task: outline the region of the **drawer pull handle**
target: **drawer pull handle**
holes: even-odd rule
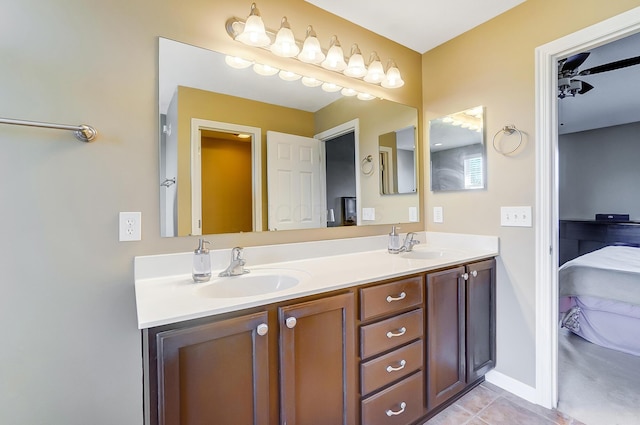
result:
[[[472,270],[474,271],[471,271],[471,275],[474,277],[477,277],[478,273],[476,270]]]
[[[400,414],[404,413],[406,407],[406,403],[404,402],[403,401],[400,405],[400,410],[396,411],[394,411],[390,409],[386,410],[386,414],[388,417],[400,415]]]
[[[399,337],[405,334],[407,330],[406,327],[403,327],[397,330],[399,331],[395,333],[390,331],[385,335],[390,339],[394,337]]]
[[[268,332],[268,325],[264,323],[261,324],[257,326],[257,331],[258,335],[263,336],[267,334]]]
[[[390,365],[386,367],[386,371],[389,373],[396,371],[402,370],[406,365],[406,361],[404,360],[405,359],[401,360],[398,367],[393,367]]]
[[[386,301],[389,303],[402,300],[405,298],[406,298],[406,294],[404,291],[400,293],[399,296],[395,297],[391,296],[392,295],[387,296]]]

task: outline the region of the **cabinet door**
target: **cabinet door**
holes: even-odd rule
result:
[[[267,327],[267,312],[262,312],[241,317],[180,329],[162,332],[156,335],[158,362],[158,421],[160,425],[268,424],[269,416],[268,346],[266,333]]]
[[[347,425],[355,425],[356,415],[356,366],[354,296],[350,293],[279,308],[280,331],[280,354],[281,386],[280,390],[281,424],[286,425],[340,424]]]
[[[428,375],[427,379],[428,387],[428,408],[432,409],[444,402],[464,388],[466,384],[465,373],[465,294],[464,267],[458,267],[453,269],[427,274],[427,351]]]
[[[471,383],[479,378],[495,366],[496,339],[495,335],[496,331],[495,270],[495,259],[469,264],[467,268],[469,278],[467,282],[466,297],[467,355],[467,382]]]

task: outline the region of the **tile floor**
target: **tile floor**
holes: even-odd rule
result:
[[[528,402],[490,383],[484,382],[446,409],[422,425],[566,425],[586,425],[581,422],[571,418],[555,410],[549,410],[537,405]]]

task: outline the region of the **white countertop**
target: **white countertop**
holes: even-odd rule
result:
[[[415,259],[402,254],[389,254],[386,249],[387,237],[383,236],[290,244],[262,247],[248,247],[244,249],[245,267],[257,274],[273,271],[302,276],[300,282],[291,288],[256,296],[225,298],[202,296],[203,292],[215,293],[214,285],[229,278],[218,278],[217,274],[226,267],[230,258],[230,250],[211,250],[212,278],[210,282],[194,283],[191,277],[192,252],[140,257],[135,257],[135,289],[139,329],[148,328],[292,299],[420,272],[446,267],[495,256],[499,254],[498,237],[422,232],[416,238],[423,242],[413,248],[417,252],[429,251],[443,254],[435,258]]]

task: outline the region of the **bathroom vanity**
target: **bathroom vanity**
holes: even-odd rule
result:
[[[286,286],[240,297],[215,296],[207,287],[229,283],[214,279],[210,284],[189,284],[188,267],[183,274],[170,274],[187,263],[188,255],[136,257],[136,295],[144,345],[146,423],[153,424],[366,424],[418,424],[437,413],[484,379],[484,374],[495,365],[495,257],[498,253],[497,238],[424,233],[418,239],[430,241],[409,253],[390,255],[383,249],[368,251],[364,247],[386,246],[383,237],[307,243],[289,247],[247,248],[247,267],[251,269],[252,257],[256,272],[278,277]],[[282,262],[266,261],[280,255],[294,260]],[[219,260],[212,251],[213,263],[220,265],[225,257],[221,251]],[[309,256],[307,252],[332,252],[331,256]],[[283,276],[295,276],[298,281],[293,287]],[[233,284],[244,285],[241,277]]]

